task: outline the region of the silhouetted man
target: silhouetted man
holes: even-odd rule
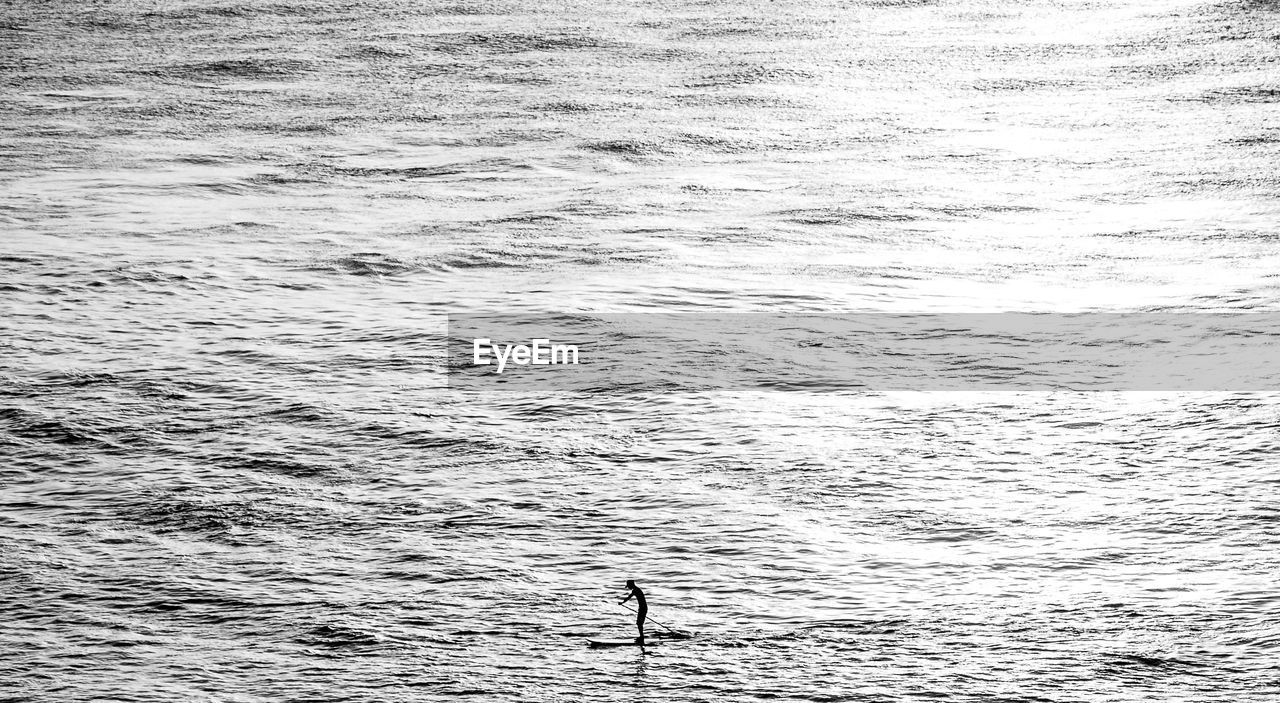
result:
[[[641,589],[635,585],[633,580],[626,581],[626,587],[629,591],[628,596],[619,602],[624,604],[634,596],[637,602],[637,625],[639,632],[639,636],[636,641],[642,646],[644,645],[644,624],[647,614],[647,603],[644,595]]]

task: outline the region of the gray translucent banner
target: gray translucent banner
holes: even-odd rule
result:
[[[885,314],[643,313],[615,314],[478,314],[449,314],[448,381],[451,388],[480,391],[557,392],[599,392],[779,389],[812,391],[850,389],[889,391],[991,390],[1280,391],[1280,313]]]

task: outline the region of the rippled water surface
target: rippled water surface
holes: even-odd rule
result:
[[[0,683],[18,701],[432,701],[467,694],[478,700],[812,700],[1269,701],[1280,695],[1280,484],[1276,396],[1256,393],[803,393],[465,394],[443,387],[443,330],[446,311],[1277,311],[1280,6],[1270,1],[537,2],[394,2],[7,2],[0,6],[0,381]],[[586,649],[586,637],[630,637],[632,616],[615,603],[628,577],[645,587],[654,619],[699,636],[638,651]]]

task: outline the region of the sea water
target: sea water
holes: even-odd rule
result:
[[[444,316],[455,311],[584,313],[1256,312],[1277,310],[1280,8],[1275,3],[1106,0],[477,2],[50,2],[0,8],[0,503],[0,683],[14,701],[394,701],[833,700],[1268,701],[1280,693],[1280,517],[1276,396],[1237,388],[1200,392],[689,391],[461,393],[444,382]],[[587,650],[586,637],[631,637],[634,616],[618,605],[626,578],[644,587],[655,624],[699,634],[662,648]]]

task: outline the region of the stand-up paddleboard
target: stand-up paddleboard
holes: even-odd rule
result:
[[[672,631],[650,634],[646,636],[645,646],[656,646],[666,642],[693,639],[693,633]],[[588,639],[588,646],[592,648],[605,648],[641,646],[633,637],[632,639]]]
[[[617,639],[613,640],[603,639],[588,639],[588,646],[591,648],[612,648],[617,647],[640,646],[640,643],[632,639]],[[656,646],[658,643],[652,640],[647,640],[643,646]]]

